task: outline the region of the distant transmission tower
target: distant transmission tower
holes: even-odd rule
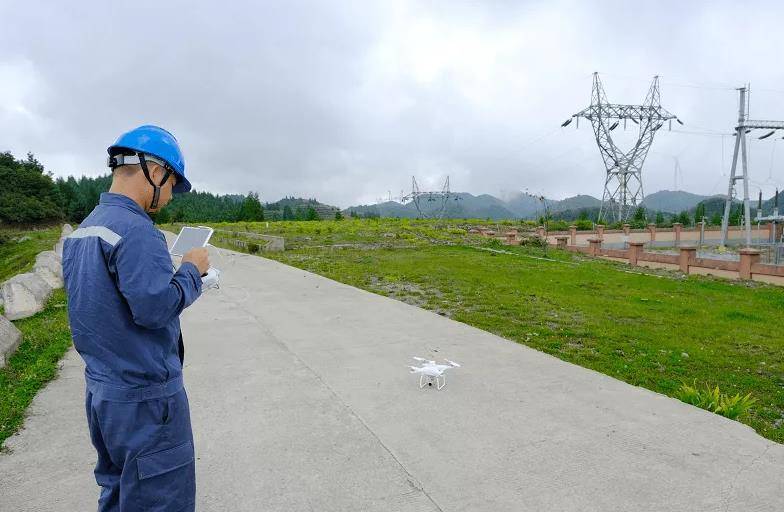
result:
[[[450,191],[450,180],[448,175],[440,191],[421,191],[415,177],[412,176],[412,189],[410,194],[401,197],[401,202],[405,204],[413,201],[418,213],[418,218],[434,218],[440,220],[443,216],[445,212],[447,203],[450,199],[459,201],[459,197]],[[437,203],[435,210],[427,209],[423,210],[423,201],[426,203]]]
[[[595,72],[593,76],[593,86],[590,106],[575,114],[561,125],[565,127],[575,119],[578,127],[580,116],[591,121],[597,143],[606,168],[606,177],[599,220],[626,221],[644,198],[642,179],[641,175],[642,167],[656,132],[668,121],[671,130],[671,120],[675,119],[678,123],[683,124],[677,117],[661,107],[658,76],[654,77],[646,97],[642,105],[631,105],[611,104],[607,100],[599,75]],[[639,137],[633,148],[627,152],[621,151],[612,140],[611,133],[623,121],[624,130],[628,119],[639,126]]]

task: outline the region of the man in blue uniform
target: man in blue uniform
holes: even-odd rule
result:
[[[201,278],[209,267],[206,249],[195,249],[184,256],[180,267],[175,273],[164,236],[155,227],[148,214],[157,211],[170,200],[172,193],[188,192],[191,186],[185,176],[184,160],[176,138],[164,129],[147,125],[125,133],[108,150],[113,179],[110,191],[101,195],[100,203],[65,241],[62,261],[68,301],[68,310],[74,345],[86,364],[86,412],[91,439],[98,455],[94,478],[101,487],[98,511],[194,511],[195,494],[194,451],[188,402],[182,381],[182,341],[178,315],[201,295]]]

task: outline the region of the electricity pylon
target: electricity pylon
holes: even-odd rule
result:
[[[451,199],[458,201],[460,197],[450,191],[450,183],[449,176],[447,176],[441,191],[421,191],[415,178],[412,175],[412,190],[410,194],[401,197],[401,203],[413,202],[418,212],[418,218],[432,218],[440,220],[445,213],[447,201]],[[421,203],[423,200],[427,202],[437,202],[436,209],[428,209],[424,212]]]
[[[633,211],[644,199],[641,171],[656,132],[668,121],[671,130],[671,120],[675,119],[678,123],[683,124],[676,116],[661,107],[658,75],[654,77],[646,97],[642,105],[633,105],[611,104],[607,100],[599,75],[595,72],[593,76],[593,86],[590,106],[575,114],[561,125],[565,127],[575,118],[578,126],[580,117],[590,120],[600,152],[606,168],[606,176],[599,220],[625,221],[632,215]],[[628,119],[639,126],[639,137],[633,148],[626,152],[618,149],[610,134],[622,121],[625,130]]]

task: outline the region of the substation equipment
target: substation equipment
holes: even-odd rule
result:
[[[627,221],[644,198],[642,178],[642,167],[657,131],[667,123],[671,131],[673,119],[682,125],[682,121],[661,106],[658,75],[654,77],[643,104],[636,105],[613,104],[608,102],[598,72],[593,74],[593,86],[590,106],[571,116],[561,126],[566,127],[574,120],[577,128],[580,118],[588,119],[592,125],[596,141],[606,169],[606,173],[603,196],[598,220],[619,221]],[[639,134],[636,142],[630,150],[622,151],[613,140],[611,134],[622,122],[625,130],[628,120],[639,126]]]
[[[742,181],[743,187],[743,220],[746,246],[750,247],[752,243],[750,204],[749,191],[749,175],[746,136],[753,130],[768,130],[757,139],[762,140],[770,138],[779,130],[784,130],[784,121],[760,120],[752,120],[748,118],[749,91],[747,87],[740,87],[739,92],[739,102],[738,123],[734,132],[735,142],[727,195],[726,197],[721,230],[721,246],[725,246],[728,236],[730,214],[735,194],[736,181]],[[759,241],[759,245],[773,247],[775,264],[779,264],[780,249],[784,242],[784,238],[778,234],[779,227],[784,221],[784,215],[779,214],[778,203],[778,190],[772,215],[762,217],[762,207],[761,192],[758,206],[756,219],[758,226],[763,222],[770,222],[774,224],[768,242]],[[737,172],[739,159],[741,164],[741,173]]]

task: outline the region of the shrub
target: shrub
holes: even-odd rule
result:
[[[695,382],[694,386],[683,383],[680,389],[676,393],[676,397],[682,401],[724,416],[734,420],[747,413],[753,404],[757,402],[757,399],[752,397],[750,393],[742,397],[738,394],[731,396],[721,393],[718,385],[712,388],[706,384],[703,390],[698,387]]]
[[[257,243],[249,242],[247,245],[247,249],[249,253],[254,254],[258,253],[260,249],[260,247]]]
[[[521,246],[527,247],[544,248],[548,245],[545,239],[538,236],[529,236],[521,238],[520,245]]]

